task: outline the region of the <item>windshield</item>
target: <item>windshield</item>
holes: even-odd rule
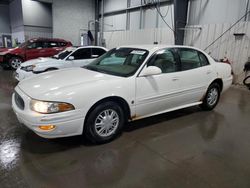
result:
[[[28,41],[27,41],[25,42],[24,42],[18,45],[19,48],[23,48],[26,47],[27,43],[28,45]]]
[[[72,50],[66,50],[54,56],[53,57],[53,58],[62,60],[67,57],[71,52],[72,54]]]
[[[144,61],[148,54],[148,51],[143,49],[127,48],[118,48],[110,50],[110,51],[83,68],[95,71],[118,76],[127,77],[133,75],[138,69]]]

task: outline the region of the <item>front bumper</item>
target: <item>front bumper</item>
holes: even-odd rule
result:
[[[74,110],[66,112],[61,113],[49,114],[42,114],[31,111],[29,105],[31,100],[32,99],[28,96],[17,87],[16,87],[15,91],[20,95],[24,102],[24,108],[22,111],[16,104],[14,95],[13,93],[12,100],[12,107],[20,123],[24,124],[27,127],[38,135],[45,138],[52,138],[65,137],[77,135],[81,135],[83,130],[84,121],[84,117],[82,111],[80,110]],[[56,125],[55,129],[46,131],[44,130],[38,129],[40,128],[38,127],[43,125]]]

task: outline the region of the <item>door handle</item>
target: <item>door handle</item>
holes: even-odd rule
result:
[[[207,74],[211,74],[212,72],[213,71],[209,70],[205,73]]]
[[[180,79],[178,77],[174,77],[173,79],[172,77],[172,81],[178,81]]]

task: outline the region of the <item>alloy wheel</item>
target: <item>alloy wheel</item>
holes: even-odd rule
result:
[[[211,106],[215,105],[217,101],[219,96],[219,92],[217,88],[211,88],[208,93],[207,98],[207,103]]]
[[[102,111],[97,117],[95,121],[95,130],[98,135],[102,137],[107,137],[115,133],[115,132],[118,127],[119,123],[119,116],[117,112],[115,110],[111,109],[107,109],[107,110]]]
[[[17,58],[13,58],[10,63],[12,68],[15,69],[16,69],[21,65],[22,61],[21,60]]]

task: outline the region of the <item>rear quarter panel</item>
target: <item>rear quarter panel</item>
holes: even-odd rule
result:
[[[232,70],[231,65],[224,63],[218,62],[217,61],[214,65],[216,69],[217,73],[217,77],[222,79],[223,83],[223,90],[222,92],[226,91],[232,84],[233,77],[232,74]]]

